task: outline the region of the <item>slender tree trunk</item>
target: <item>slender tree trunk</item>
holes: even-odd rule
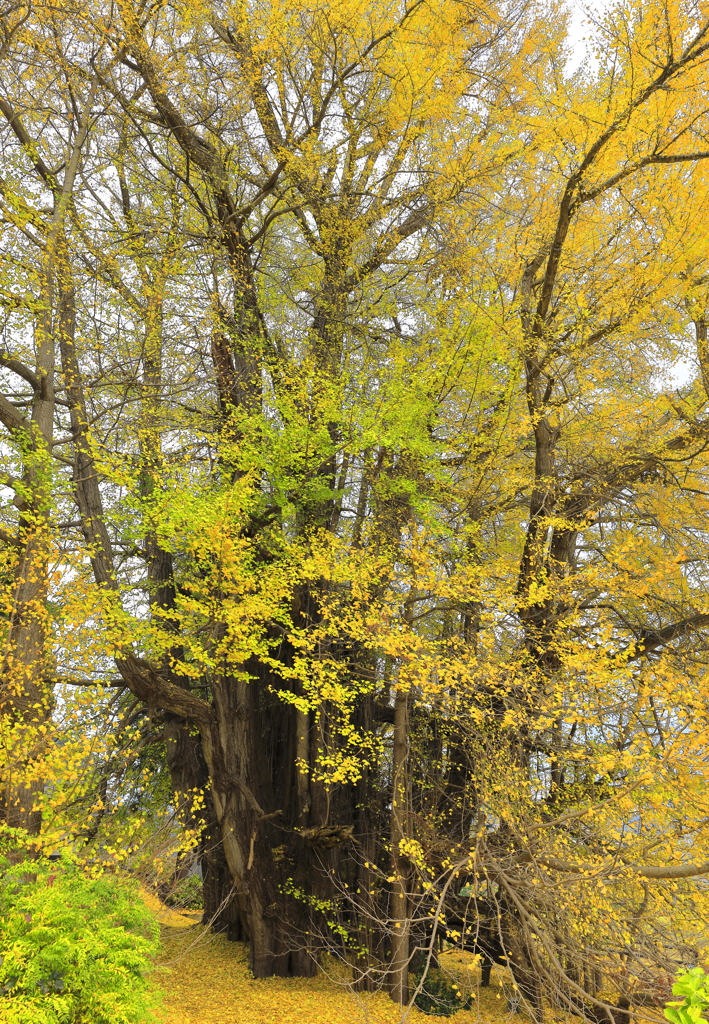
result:
[[[62,185],[50,175],[19,115],[5,102],[2,111],[40,178],[42,188],[50,187],[53,193],[53,207],[41,251],[39,311],[34,327],[35,372],[23,369],[21,374],[31,385],[31,416],[25,420],[5,398],[0,403],[0,421],[8,429],[21,453],[24,469],[21,487],[15,497],[22,513],[20,531],[23,550],[17,568],[13,611],[0,673],[0,714],[8,718],[23,734],[24,755],[15,779],[10,772],[3,796],[6,823],[23,828],[33,835],[39,832],[41,820],[36,798],[44,785],[35,767],[44,749],[38,729],[51,714],[51,681],[54,671],[49,650],[49,619],[46,606],[49,590],[49,559],[51,543],[52,485],[52,457],[55,409],[56,348],[74,339],[76,319],[75,290],[66,235],[66,223],[88,128],[88,116],[94,97],[94,84],[90,85],[83,110],[76,120],[76,131],[66,149]]]
[[[73,335],[75,320],[74,291],[67,260],[65,242],[61,233],[61,222],[57,222],[51,235],[43,273],[43,309],[35,329],[37,357],[30,421],[23,421],[10,428],[22,453],[24,465],[20,527],[23,549],[17,565],[11,619],[0,675],[0,713],[13,723],[23,755],[8,775],[2,799],[6,823],[37,835],[42,824],[36,797],[43,787],[43,780],[35,775],[32,764],[41,757],[43,746],[37,727],[48,719],[51,709],[51,678],[54,673],[49,654],[49,619],[47,611],[49,560],[51,544],[52,478],[51,452],[55,409],[55,341]]]
[[[408,862],[401,852],[401,842],[407,837],[408,801],[407,752],[408,736],[408,694],[398,689],[395,696],[394,721],[391,834],[392,868],[391,916],[392,922],[390,994],[392,1001],[401,1004],[407,1003],[409,995],[408,981],[410,930],[408,885],[410,872]]]

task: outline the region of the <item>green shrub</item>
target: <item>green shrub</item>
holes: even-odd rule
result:
[[[672,989],[672,994],[683,997],[679,1000],[668,1003],[664,1011],[664,1016],[673,1024],[697,1024],[709,1008],[709,977],[702,968],[696,967],[679,976]]]
[[[450,1016],[462,1009],[470,1009],[473,1004],[472,998],[464,999],[454,982],[439,972],[435,971],[427,974],[422,991],[416,997],[414,1005],[423,1012],[429,1015],[442,1016]],[[417,987],[420,980],[420,975],[414,980]]]
[[[158,925],[137,893],[137,886],[130,881],[111,876],[88,878],[67,860],[51,866],[27,861],[21,865],[0,867],[0,1017],[4,1024],[140,1024],[153,1020],[159,1000],[149,989],[146,976],[158,947]]]

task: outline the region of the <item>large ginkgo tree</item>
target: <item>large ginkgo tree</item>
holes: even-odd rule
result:
[[[623,1021],[631,1006],[658,998],[661,976],[699,953],[709,859],[705,798],[707,605],[706,498],[709,380],[706,207],[708,6],[690,3],[619,5],[591,24],[588,60],[571,73],[564,11],[555,5],[367,2],[340,4],[101,3],[17,6],[2,14],[2,365],[3,485],[3,816],[40,840],[57,810],[53,724],[78,690],[98,691],[85,737],[96,744],[96,708],[121,709],[119,731],[139,726],[132,743],[163,749],[174,809],[191,836],[218,924],[249,943],[254,975],[313,974],[322,943],[339,944],[361,988],[387,983],[396,1002],[408,1002],[410,972],[431,966],[443,939],[508,963],[531,1014],[546,1001],[595,1021]],[[86,753],[84,802],[66,800],[66,829],[80,835],[76,806],[92,806],[94,825],[80,834],[100,846],[112,758]]]

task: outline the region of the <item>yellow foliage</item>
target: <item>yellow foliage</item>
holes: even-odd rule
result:
[[[343,980],[341,967],[332,961],[313,979],[279,979],[252,980],[247,964],[247,950],[241,944],[228,942],[224,936],[214,936],[197,928],[185,934],[164,934],[162,961],[168,972],[158,974],[155,981],[166,990],[166,1015],[164,1024],[400,1024],[402,1010],[393,1004],[386,993],[372,994],[349,992]],[[475,1009],[459,1012],[449,1019],[456,1024],[500,1024],[511,1019],[506,998],[512,995],[513,987],[507,971],[495,970],[490,989],[480,988],[475,957],[445,954],[442,962],[451,978],[457,978],[463,996],[472,992],[476,996]],[[414,1024],[430,1023],[431,1018],[414,1007],[407,1018]]]

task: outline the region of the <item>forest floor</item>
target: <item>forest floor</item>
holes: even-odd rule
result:
[[[252,979],[248,970],[246,946],[228,942],[224,936],[211,934],[191,917],[163,908],[154,900],[163,928],[163,949],[155,981],[165,992],[164,1024],[399,1024],[403,1012],[384,994],[353,994],[337,980],[337,968],[311,979]],[[525,1017],[509,1012],[507,1001],[508,983],[502,970],[494,974],[491,986],[483,990],[478,987],[479,973],[463,960],[447,955],[446,970],[454,974],[464,994],[474,993],[475,1005],[472,1010],[460,1011],[448,1019],[454,1024],[500,1024],[504,1021],[527,1024]],[[406,1024],[422,1024],[435,1019],[414,1008]]]

